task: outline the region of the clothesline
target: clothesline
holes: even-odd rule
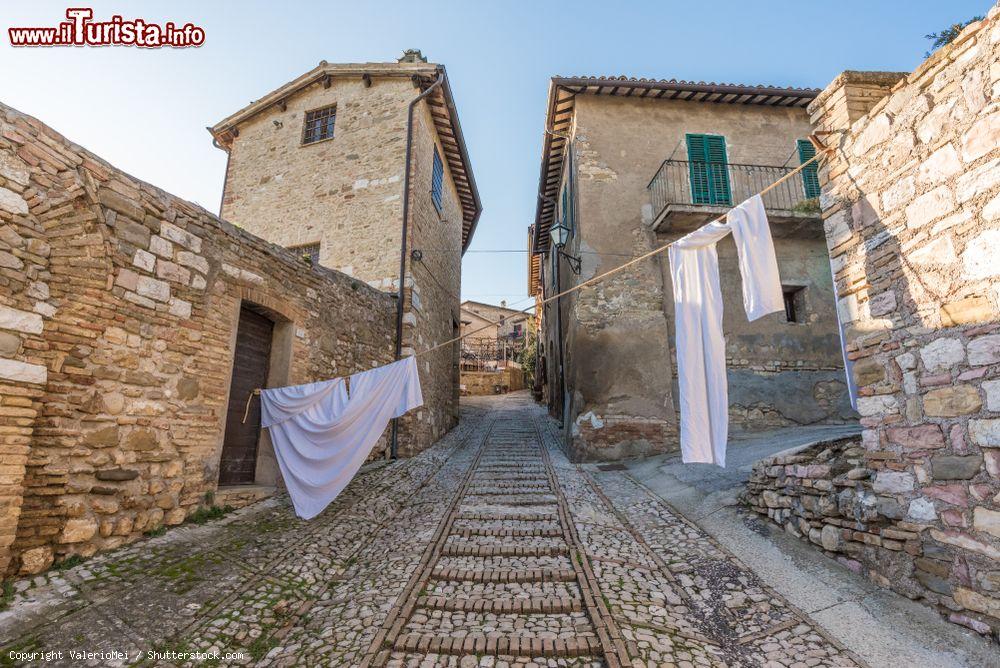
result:
[[[675,240],[654,249],[633,259],[563,291],[542,300],[526,308],[519,311],[519,313],[527,314],[533,309],[542,306],[604,279],[642,261],[655,256],[665,251],[677,242]],[[773,189],[834,149],[826,147],[818,151],[815,155],[762,190],[756,195],[763,195]],[[448,340],[417,353],[413,356],[419,357],[461,340],[481,331],[494,327],[496,325],[486,325],[484,326]],[[725,221],[725,214],[712,221],[706,225]]]
[[[518,312],[524,314],[529,314],[532,310],[545,305],[605,279],[643,261],[659,255],[674,245],[678,240],[674,240],[636,257],[618,266],[535,303]],[[756,194],[762,196],[789,179],[834,150],[833,148],[824,146],[817,141],[813,142],[818,145],[816,154],[766,187]],[[482,331],[493,328],[496,324],[488,324],[450,339],[414,354],[413,357],[420,357],[457,342]],[[260,388],[256,388],[248,397],[243,422],[246,422],[252,397],[260,394]],[[710,225],[714,223],[724,222],[726,216],[722,215],[705,225]]]

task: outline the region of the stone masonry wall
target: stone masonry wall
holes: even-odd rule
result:
[[[358,77],[333,77],[328,88],[317,82],[287,97],[284,111],[276,105],[242,122],[231,147],[222,211],[223,217],[268,240],[287,247],[320,242],[320,263],[355,277],[394,295],[398,289],[406,136],[407,104],[420,93],[408,76],[372,76],[370,88]],[[455,336],[452,324],[460,322],[462,210],[446,159],[441,212],[437,211],[430,196],[434,145],[440,145],[426,101],[415,107],[411,170],[409,248],[423,251],[421,262],[407,261],[404,292],[404,355],[421,351]],[[458,346],[449,346],[421,358],[418,367],[426,406],[400,420],[407,427],[401,431],[399,454],[408,456],[430,446],[458,422]],[[336,103],[335,137],[307,145],[301,145],[304,112]]]
[[[278,386],[347,374],[392,360],[394,299],[342,273],[307,265],[294,253],[265,242],[188,203],[124,174],[32,118],[0,104],[0,454],[4,487],[0,497],[0,563],[8,574],[37,572],[72,554],[88,555],[126,543],[161,525],[180,523],[216,490],[240,304],[253,303],[275,322],[269,382]]]
[[[952,620],[981,632],[1000,630],[1000,260],[1000,10],[995,7],[984,21],[970,26],[949,46],[941,49],[910,75],[844,72],[809,107],[816,127],[836,150],[823,171],[825,226],[849,353],[859,389],[863,452],[839,495],[841,538],[861,543],[845,555],[854,567],[902,593],[937,605]]]

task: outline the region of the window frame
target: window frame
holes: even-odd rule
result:
[[[336,135],[336,128],[337,104],[333,103],[305,111],[300,146],[311,145],[329,140],[334,139]],[[320,120],[333,119],[329,124],[329,135],[310,139],[309,131],[310,127],[310,115],[319,113],[326,111],[331,111],[326,116],[320,117]],[[322,125],[326,126],[327,122]]]
[[[443,208],[444,180],[444,166],[436,143],[433,150],[433,156],[431,180],[431,200],[439,214]]]
[[[785,320],[787,324],[807,324],[806,315],[806,290],[807,286],[796,284],[782,284],[782,293],[785,310]]]

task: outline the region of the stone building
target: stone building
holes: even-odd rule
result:
[[[500,306],[467,300],[461,303],[462,319],[461,335],[469,335],[466,341],[507,339],[520,340],[525,337],[530,327],[531,316],[520,311],[506,307],[506,302],[501,302]]]
[[[277,483],[278,471],[267,435],[259,430],[259,402],[252,402],[250,420],[242,422],[247,398],[253,387],[294,384],[353,373],[392,360],[395,307],[393,297],[345,274],[307,263],[294,252],[266,242],[193,205],[119,171],[36,120],[0,104],[0,439],[3,485],[0,495],[0,573],[35,573],[74,553],[85,556],[129,542],[160,526],[178,524],[199,507],[215,502],[239,505]],[[220,487],[227,482],[254,482],[256,486]]]
[[[752,478],[750,500],[757,509],[816,544],[850,568],[904,594],[933,603],[953,621],[983,633],[1000,633],[1000,254],[1000,9],[993,7],[986,19],[970,26],[911,73],[843,72],[808,107],[816,128],[835,149],[820,176],[824,183],[823,214],[848,349],[859,393],[858,406],[864,431],[859,446],[826,453],[822,462],[815,452],[761,465]]]
[[[813,90],[620,78],[553,78],[550,86],[532,251],[543,256],[534,277],[547,297],[572,287],[705,224],[780,177],[813,154],[806,105],[817,96]],[[676,449],[677,417],[673,310],[668,263],[664,253],[591,286],[544,306],[542,352],[550,411],[563,419],[567,442],[575,459],[611,459]],[[725,313],[731,425],[751,429],[852,419],[827,254],[820,219],[815,170],[808,170],[765,196],[786,297],[786,311],[748,324],[743,311],[735,248],[730,238],[718,244]],[[567,227],[568,241],[560,252],[549,241],[554,226]]]
[[[220,217],[268,240],[307,256],[320,265],[344,272],[378,289],[402,296],[400,349],[403,355],[422,351],[457,335],[460,325],[461,261],[482,210],[445,67],[427,63],[418,51],[409,51],[396,63],[332,64],[324,63],[257,100],[210,128],[215,143],[229,153]],[[429,446],[456,424],[458,413],[458,347],[445,347],[422,359],[419,366],[426,407],[404,418],[399,454],[410,454]]]

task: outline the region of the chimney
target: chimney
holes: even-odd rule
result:
[[[500,304],[501,308],[506,308],[507,304],[506,300],[501,300]]]
[[[406,49],[401,57],[396,61],[400,63],[428,63],[427,58],[423,56],[420,49]]]

